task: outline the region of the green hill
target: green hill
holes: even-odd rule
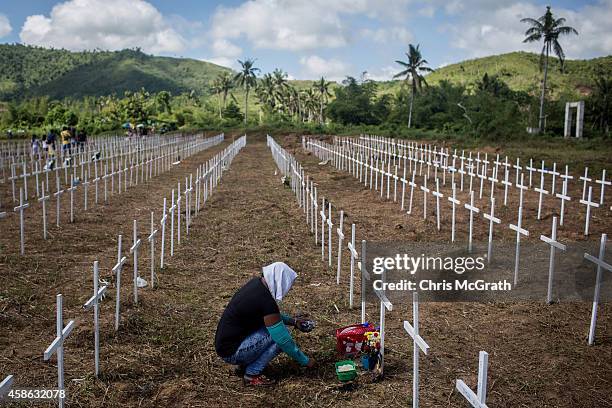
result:
[[[164,90],[177,94],[194,90],[198,94],[207,95],[210,81],[220,73],[230,69],[207,62],[192,59],[149,56],[138,50],[74,52],[19,45],[2,44],[0,48],[0,100],[13,99],[23,97],[47,95],[55,99],[70,97],[78,98],[88,95],[100,96],[114,93],[121,94],[128,89],[132,91],[144,88],[152,92]]]
[[[539,66],[539,55],[525,52],[514,52],[505,54],[491,56],[469,60],[443,67],[428,75],[427,80],[428,84],[434,85],[445,79],[452,83],[464,85],[468,88],[482,78],[485,73],[489,75],[497,75],[515,91],[537,92],[539,88],[542,77]],[[612,55],[588,60],[566,60],[564,72],[560,72],[558,60],[550,58],[548,81],[547,85],[552,92],[553,97],[563,94],[588,95],[598,71],[603,71],[606,76],[612,76]],[[401,81],[389,81],[381,84],[380,91],[385,92],[396,92],[401,85]]]

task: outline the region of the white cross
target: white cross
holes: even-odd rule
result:
[[[43,236],[46,241],[47,238],[47,224],[46,203],[50,198],[49,194],[45,195],[46,190],[45,189],[45,183],[43,180],[42,185],[42,194],[38,200],[42,205],[43,227]]]
[[[20,227],[20,251],[21,255],[25,255],[25,243],[24,245],[25,237],[25,233],[24,228],[25,224],[24,215],[24,210],[29,207],[29,203],[24,203],[24,192],[23,188],[20,188],[20,197],[19,206],[14,207],[15,212],[19,211]]]
[[[95,364],[95,376],[98,377],[99,373],[99,304],[103,299],[107,290],[107,286],[105,285],[99,288],[99,262],[94,260],[93,271],[93,295],[82,307],[87,310],[93,307],[94,315],[94,346],[95,350],[94,354]]]
[[[547,303],[550,304],[552,303],[552,289],[554,276],[555,262],[555,253],[557,248],[562,251],[566,251],[566,246],[558,242],[557,241],[557,217],[553,217],[552,224],[552,229],[550,238],[543,235],[540,236],[540,240],[550,245],[549,270],[548,284],[547,291]]]
[[[418,292],[414,291],[413,294],[413,326],[408,321],[404,321],[403,324],[405,331],[413,338],[413,408],[418,408],[419,404],[419,351],[421,350],[424,354],[428,355],[429,346],[419,334],[419,309]]]
[[[468,247],[468,251],[472,253],[472,247],[473,225],[473,221],[474,213],[479,213],[480,210],[476,207],[474,205],[474,192],[470,190],[470,204],[464,204],[464,207],[469,210],[470,213],[469,218],[469,226]]]
[[[505,173],[504,180],[501,182],[504,186],[504,201],[503,205],[507,207],[508,188],[513,185],[511,184],[513,183],[509,182],[509,172],[507,168],[505,169]]]
[[[491,262],[492,254],[493,229],[494,223],[500,224],[501,220],[495,216],[495,202],[496,202],[495,198],[491,198],[491,203],[490,214],[484,213],[483,215],[485,219],[489,220],[489,227],[488,246],[488,250],[487,254],[489,263]]]
[[[559,176],[560,174],[561,173],[557,172],[556,167],[557,167],[556,162],[553,162],[553,169],[548,173],[552,175],[552,177],[551,194],[555,195],[556,184],[555,179],[556,181],[556,176]]]
[[[453,181],[452,186],[452,197],[448,197],[447,199],[451,202],[452,208],[452,217],[451,238],[451,242],[454,242],[455,238],[455,225],[456,205],[460,205],[462,203],[457,199],[456,198],[456,185]]]
[[[23,163],[23,171],[21,176],[23,179],[24,189],[26,200],[28,196],[28,192],[27,177],[31,175],[27,173],[27,167],[25,161]]]
[[[70,222],[74,224],[74,192],[77,188],[74,177],[73,177],[71,182],[71,186],[67,190],[69,191],[70,195]]]
[[[597,271],[594,294],[592,309],[592,313],[589,332],[588,343],[590,345],[594,345],[596,325],[598,304],[599,302],[602,277],[602,272],[605,270],[612,273],[612,265],[604,261],[607,238],[607,234],[602,234],[600,244],[599,255],[597,258],[587,253],[584,254],[584,258],[597,265]]]
[[[115,280],[116,290],[116,300],[115,323],[115,331],[119,330],[120,312],[120,298],[121,278],[121,274],[123,266],[126,263],[127,259],[126,257],[121,255],[122,251],[122,235],[118,235],[118,253],[117,262],[111,271],[115,274],[116,282]]]
[[[134,297],[134,303],[137,304],[138,302],[138,250],[141,245],[141,240],[137,236],[137,222],[135,219],[133,222],[133,244],[130,248],[130,251],[133,255],[133,275]]]
[[[408,181],[406,178],[407,169],[404,165],[403,170],[403,175],[401,179],[402,185],[402,190],[401,207],[401,211],[404,211],[405,195],[406,185]]]
[[[332,263],[332,237],[333,225],[334,225],[331,220],[331,211],[332,207],[330,201],[328,201],[328,214],[327,218],[328,234],[328,265],[331,269]]]
[[[325,224],[326,220],[325,207],[325,199],[323,196],[322,201],[320,213],[321,221],[321,253],[322,261],[324,261],[325,249]]]
[[[589,223],[590,219],[591,207],[597,208],[599,207],[599,203],[592,201],[592,186],[589,186],[588,195],[588,200],[583,200],[585,199],[580,200],[580,203],[585,205],[586,206],[586,210],[585,225],[584,235],[587,236],[589,235]]]
[[[605,186],[609,186],[612,185],[612,181],[608,180],[606,180],[606,171],[604,168],[602,171],[602,175],[601,179],[597,180],[596,179],[596,183],[601,185],[600,192],[600,205],[603,205],[604,201]]]
[[[61,196],[64,192],[64,190],[60,188],[59,176],[58,175],[56,171],[56,183],[57,191],[53,194],[56,198],[56,224],[59,228],[60,222],[60,200]]]
[[[56,298],[56,305],[57,309],[56,314],[56,337],[45,351],[43,356],[45,361],[48,361],[54,353],[57,354],[58,386],[58,390],[64,390],[64,342],[75,326],[75,321],[71,319],[65,327],[63,325],[63,312],[62,314],[63,304],[62,295],[58,294]],[[60,408],[64,408],[64,396],[58,396]]]
[[[515,174],[516,175],[515,179],[515,183],[518,183],[519,179],[519,175],[520,175],[523,168],[520,165],[520,158],[517,157],[516,162],[516,164],[512,166],[516,171]]]
[[[437,190],[432,193],[436,198],[436,213],[437,229],[439,232],[441,228],[440,221],[440,198],[445,196],[439,191],[439,180],[440,179],[436,178],[436,189]]]
[[[88,171],[85,175],[84,182],[83,180],[84,194],[84,210],[87,211],[88,209],[88,187],[90,183],[88,180],[89,175]]]
[[[393,307],[391,302],[387,298],[383,290],[378,290],[374,289],[374,293],[376,294],[379,299],[380,303],[379,310],[379,314],[380,350],[379,349],[380,357],[380,368],[381,376],[384,372],[384,362],[385,340],[385,317],[386,311],[392,311]],[[381,280],[384,286],[384,273],[381,277]]]
[[[423,219],[427,219],[427,195],[430,191],[430,190],[427,186],[427,175],[424,175],[424,185],[419,188],[423,191]]]
[[[174,256],[174,214],[176,209],[175,196],[175,191],[173,188],[172,192],[172,196],[171,201],[172,205],[169,209],[171,221],[170,224],[171,224],[170,241],[170,256]],[[179,193],[179,197],[180,199],[180,195]]]
[[[560,215],[560,225],[563,226],[564,215],[565,203],[566,201],[570,201],[571,199],[572,198],[567,195],[567,190],[568,180],[566,179],[565,178],[562,184],[562,191],[563,192],[555,194],[557,195],[555,196],[561,200]]]
[[[529,166],[526,166],[525,169],[529,171],[529,187],[533,186],[532,185],[532,176],[534,171],[536,171],[536,168],[533,167],[533,160],[534,159],[530,158],[530,162]],[[517,181],[518,183],[518,178]]]
[[[499,180],[497,177],[497,168],[493,168],[492,171],[492,175],[488,179],[491,183],[490,199],[494,197],[495,186],[496,184]]]
[[[181,240],[181,203],[182,199],[181,194],[181,184],[182,183],[178,182],[177,189],[177,197],[176,201],[177,213],[177,244],[180,244]],[[186,196],[186,191],[185,194]]]
[[[338,246],[337,269],[337,283],[339,286],[340,282],[341,266],[342,246],[343,240],[344,239],[343,228],[344,212],[342,209],[340,212],[340,218],[339,225],[337,229],[338,239]]]
[[[456,380],[456,388],[474,408],[487,408],[486,402],[487,386],[488,357],[488,353],[484,351],[480,351],[479,356],[479,365],[478,376],[477,393],[475,393],[466,385],[464,381],[460,379]]]
[[[165,229],[167,217],[167,200],[168,199],[164,198],[163,211],[163,215],[160,222],[161,226],[161,246],[160,265],[160,269],[164,268],[165,243]]]
[[[527,187],[523,185],[523,181],[524,177],[521,174],[521,184],[516,186],[520,189],[520,194],[517,224],[510,224],[509,227],[512,230],[516,231],[516,244],[515,259],[514,282],[515,287],[517,285],[518,279],[519,259],[520,255],[520,236],[522,235],[529,236],[529,231],[523,228],[522,227],[523,196],[523,192]]]
[[[352,309],[353,305],[354,281],[354,263],[357,258],[358,260],[358,254],[355,247],[355,224],[352,224],[351,229],[351,241],[347,245],[348,248],[351,254],[351,267],[350,272],[349,295],[349,308]]]
[[[588,167],[585,167],[585,170],[584,175],[578,179],[583,181],[583,184],[582,199],[583,201],[586,197],[586,191],[587,183],[591,182],[593,178],[589,178],[588,175]]]
[[[151,232],[147,239],[149,243],[150,247],[151,269],[151,274],[150,283],[152,289],[154,287],[155,273],[155,240],[158,230],[154,228],[154,214],[151,210]]]
[[[542,219],[541,218],[541,213],[543,198],[543,194],[548,194],[548,191],[544,189],[544,172],[543,170],[541,174],[540,187],[533,190],[539,193],[539,196],[537,217],[538,220]]]
[[[409,207],[407,213],[407,214],[411,214],[413,198],[414,188],[418,186],[417,185],[415,182],[415,180],[416,172],[414,172],[413,171],[411,180],[409,183],[410,188]]]

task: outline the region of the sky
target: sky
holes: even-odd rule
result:
[[[467,59],[520,50],[538,52],[542,45],[522,43],[527,25],[520,22],[521,18],[542,16],[548,4],[556,16],[567,18],[566,24],[578,29],[579,36],[562,37],[561,43],[569,59],[584,59],[612,54],[612,0],[561,0],[547,3],[535,0],[513,1],[478,0],[252,0],[246,1],[175,0],[0,0],[0,43],[21,43],[74,50],[141,48],[149,54],[194,58],[236,68],[238,59],[253,58],[263,73],[280,67],[293,79],[315,79],[322,76],[332,80],[339,80],[349,75],[379,80],[389,79],[401,69],[395,60],[404,60],[408,44],[419,44],[424,57],[433,69]]]

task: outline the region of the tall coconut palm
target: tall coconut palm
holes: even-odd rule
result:
[[[550,6],[547,6],[546,13],[537,19],[529,18],[522,18],[521,22],[529,24],[530,28],[526,30],[525,35],[524,43],[536,42],[543,39],[544,43],[540,57],[540,69],[543,69],[544,73],[541,92],[539,118],[539,130],[543,132],[544,116],[544,102],[548,69],[548,60],[551,49],[559,59],[561,71],[563,68],[565,55],[561,46],[558,40],[560,36],[565,35],[574,34],[578,35],[578,33],[573,27],[563,25],[567,19],[563,18],[556,19],[551,11]]]
[[[231,73],[226,71],[217,77],[219,92],[220,90],[222,97],[223,109],[227,108],[226,107],[227,96],[234,86],[234,81],[231,75]]]
[[[272,73],[272,80],[274,84],[275,90],[275,97],[278,102],[279,111],[282,106],[286,105],[285,100],[289,86],[288,77],[287,73],[280,69],[275,69]]]
[[[254,67],[255,60],[251,59],[246,59],[245,61],[237,60],[241,66],[241,71],[233,78],[236,84],[245,88],[245,109],[244,122],[246,125],[248,118],[248,99],[249,91],[251,88],[256,86],[257,82],[256,75],[261,69]]]
[[[222,114],[221,93],[221,87],[219,78],[215,78],[212,82],[210,86],[211,92],[213,92],[217,97],[219,118],[222,118]]]
[[[261,104],[268,106],[271,112],[273,112],[275,108],[276,104],[276,94],[275,85],[273,79],[271,75],[267,73],[263,76],[258,85],[256,90],[257,96]]]
[[[405,77],[406,82],[410,81],[411,91],[409,110],[408,127],[411,128],[413,105],[414,97],[416,92],[422,90],[422,84],[428,85],[424,77],[421,73],[432,72],[435,70],[427,66],[428,62],[422,58],[418,43],[416,47],[412,44],[409,44],[409,50],[406,54],[408,61],[404,61],[396,60],[396,62],[406,69],[394,75],[394,78]]]
[[[316,81],[313,86],[319,94],[319,116],[320,124],[323,125],[324,121],[323,111],[324,105],[328,102],[328,98],[332,95],[330,94],[329,89],[331,82],[326,81],[324,77],[321,77],[320,80]]]

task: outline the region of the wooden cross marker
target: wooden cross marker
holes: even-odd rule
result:
[[[412,175],[411,181],[409,182],[410,190],[409,204],[407,214],[411,214],[413,198],[414,188],[418,186],[417,185],[415,182],[415,180],[416,172],[413,172]]]
[[[191,173],[189,176],[189,187],[186,186],[186,213],[187,217],[186,224],[186,233],[189,234],[189,228],[192,222],[192,216],[191,211],[192,201],[193,181],[193,177]],[[304,188],[305,187],[305,183],[303,183]],[[186,182],[187,184],[187,179]]]
[[[492,257],[492,251],[493,231],[493,227],[495,223],[500,225],[501,220],[495,216],[495,205],[496,201],[495,198],[491,198],[491,206],[489,214],[485,213],[483,215],[485,219],[489,220],[489,228],[488,245],[487,260],[490,264]]]
[[[349,308],[352,309],[353,307],[354,277],[354,272],[355,260],[358,259],[358,254],[355,247],[355,224],[353,223],[351,227],[351,240],[347,246],[351,254],[350,282],[349,285]]]
[[[59,228],[60,224],[60,200],[61,196],[64,192],[64,190],[60,188],[60,183],[58,175],[56,171],[56,185],[57,191],[53,194],[56,198],[56,224]]]
[[[150,282],[151,288],[154,288],[155,274],[155,240],[158,230],[154,228],[154,214],[151,210],[151,232],[147,239],[149,243],[150,249],[150,255],[151,273]]]
[[[440,179],[436,178],[436,189],[437,190],[432,193],[436,198],[436,213],[437,229],[439,232],[441,228],[440,221],[440,198],[444,197],[444,196],[439,190],[439,180]]]
[[[468,250],[471,254],[472,250],[473,225],[473,223],[474,213],[478,213],[481,211],[476,207],[474,205],[474,191],[470,191],[470,204],[464,204],[464,207],[470,212],[469,219],[469,227],[468,246]]]
[[[553,169],[550,171],[549,172],[552,176],[551,190],[551,194],[555,195],[556,183],[556,176],[558,176],[561,174],[556,170],[557,166],[556,162],[553,162]]]
[[[533,190],[539,193],[538,207],[537,218],[539,221],[541,218],[541,213],[543,198],[543,194],[548,194],[548,191],[544,189],[544,168],[542,167],[540,186],[539,188],[536,188]]]
[[[523,175],[521,175],[521,184],[517,184],[517,186],[520,190],[519,206],[518,213],[518,217],[517,224],[510,224],[509,228],[516,231],[516,246],[515,257],[514,280],[515,287],[518,281],[518,276],[520,253],[520,239],[521,235],[529,236],[529,231],[523,228],[522,227],[523,196],[523,191],[527,188],[523,183]]]
[[[85,174],[84,182],[83,180],[84,194],[84,210],[87,211],[88,209],[88,187],[90,183],[88,179],[89,174],[87,171]]]
[[[25,160],[23,163],[23,169],[21,177],[23,180],[23,187],[25,195],[26,201],[28,197],[29,196],[28,191],[27,177],[31,175],[27,172],[27,168]]]
[[[42,190],[40,198],[38,200],[42,205],[43,228],[43,237],[46,241],[47,237],[47,218],[46,203],[50,198],[49,194],[45,194],[46,192],[45,187],[45,183],[43,180],[42,185]]]
[[[160,269],[164,268],[165,243],[165,229],[167,218],[167,199],[165,198],[164,197],[163,214],[162,218],[160,222],[161,226],[161,246],[160,265]]]
[[[404,211],[405,205],[404,207],[405,201],[405,195],[406,185],[408,181],[406,178],[406,174],[407,170],[405,166],[403,168],[403,177],[401,178],[402,186],[402,190],[401,207],[401,211]]]
[[[182,183],[178,182],[177,189],[177,197],[176,201],[177,211],[177,244],[181,245],[180,244],[181,240],[181,203],[182,199],[181,194],[181,184]]]
[[[597,265],[597,271],[594,294],[591,319],[588,340],[588,344],[593,346],[595,338],[596,325],[598,306],[600,295],[602,276],[603,271],[612,272],[612,265],[604,261],[607,238],[607,234],[602,234],[600,244],[599,255],[597,258],[587,253],[584,254],[584,258]]]
[[[338,285],[340,284],[341,264],[342,250],[342,246],[344,237],[343,230],[344,212],[342,209],[340,212],[340,218],[339,225],[337,229],[338,239],[338,246],[337,269],[337,275],[336,280]]]
[[[478,376],[477,393],[475,393],[466,385],[464,381],[460,379],[456,380],[456,388],[470,404],[473,408],[487,408],[486,402],[487,386],[488,357],[488,353],[484,351],[480,351],[479,356],[479,367]]]
[[[24,214],[24,210],[29,207],[29,203],[24,203],[24,192],[23,188],[20,188],[20,195],[19,206],[14,207],[14,212],[19,212],[20,226],[20,251],[21,255],[25,255],[25,233],[24,229],[25,225]]]
[[[592,198],[592,186],[589,186],[588,195],[588,200],[583,200],[585,199],[580,200],[580,203],[585,205],[586,206],[586,210],[585,225],[584,235],[587,236],[589,235],[589,226],[591,210],[591,207],[597,208],[599,207],[599,203],[593,201]]]
[[[9,177],[10,182],[11,180],[12,188],[12,192],[13,202],[16,202],[16,192],[15,181],[17,178],[15,168],[15,164],[14,162],[11,166],[11,177]]]
[[[396,202],[397,202],[397,183],[399,178],[397,172],[398,174],[398,167],[399,166],[395,165],[395,173],[393,174],[394,184],[394,196],[393,201]]]
[[[72,186],[67,189],[69,191],[70,195],[70,223],[74,223],[74,192],[77,188],[76,183],[74,177],[73,177],[71,181],[71,185]]]
[[[600,192],[600,200],[599,204],[602,205],[604,204],[604,200],[605,186],[609,186],[612,185],[612,181],[608,180],[606,180],[606,171],[604,168],[602,171],[602,175],[601,179],[595,181],[596,183],[601,185]]]
[[[552,224],[552,229],[550,238],[543,235],[540,236],[540,240],[550,245],[549,269],[549,273],[547,291],[547,304],[552,304],[552,289],[554,276],[555,262],[555,253],[557,248],[562,251],[566,251],[566,246],[558,242],[557,241],[557,217],[553,217]]]
[[[430,190],[427,186],[427,175],[424,175],[424,184],[420,188],[423,192],[423,219],[427,219],[427,195],[430,191]]]
[[[452,186],[452,197],[448,197],[447,199],[451,202],[452,208],[452,217],[451,238],[451,242],[455,242],[455,227],[456,211],[456,207],[457,205],[461,205],[461,203],[456,197],[456,185],[453,181]]]
[[[532,185],[532,176],[534,171],[536,171],[536,168],[533,167],[533,160],[534,159],[530,158],[530,164],[524,168],[529,172],[529,186],[531,189]],[[518,177],[516,181],[518,184]]]
[[[494,197],[495,187],[496,183],[500,181],[498,180],[497,175],[497,169],[495,168],[492,169],[492,175],[487,179],[491,182],[490,193],[490,198],[492,198]]]
[[[584,175],[578,179],[583,181],[583,183],[582,200],[585,200],[586,196],[586,191],[587,183],[590,183],[592,180],[592,178],[589,178],[588,175],[588,167],[585,167],[585,170]]]
[[[104,172],[104,176],[102,176],[102,178],[104,181],[104,202],[106,203],[108,200],[108,178],[109,176],[107,172],[108,170],[108,163],[105,163]]]
[[[58,390],[63,391],[64,389],[64,342],[75,326],[75,321],[71,319],[65,327],[63,325],[63,315],[62,311],[63,307],[63,302],[62,295],[58,294],[56,298],[56,337],[45,351],[43,355],[44,361],[48,361],[54,353],[57,355],[58,385]],[[58,397],[60,408],[64,408],[64,402],[65,398],[62,393]]]
[[[325,249],[325,225],[326,221],[325,204],[325,199],[323,196],[321,203],[320,215],[321,219],[321,253],[322,261],[324,261]]]
[[[122,258],[122,235],[118,235],[118,253],[117,262],[111,271],[115,274],[116,296],[116,300],[115,323],[115,331],[118,331],[119,327],[120,317],[120,298],[121,278],[121,274],[123,266],[126,263],[127,259],[124,255]]]
[[[516,164],[512,166],[516,171],[515,174],[515,183],[518,183],[519,181],[519,176],[521,173],[523,169],[524,168],[520,166],[520,158],[517,157],[516,162]]]
[[[134,304],[138,304],[138,250],[141,245],[141,239],[138,238],[137,233],[137,222],[135,219],[133,222],[133,244],[130,248],[130,251],[133,255],[133,280],[134,300]]]
[[[332,206],[330,201],[328,201],[328,214],[326,222],[327,222],[328,230],[328,265],[331,269],[332,263],[332,236],[333,224],[331,220],[331,210]]]
[[[564,179],[562,185],[562,191],[563,192],[555,194],[557,195],[555,196],[561,200],[560,215],[560,226],[563,226],[564,214],[565,206],[565,202],[571,200],[571,196],[570,198],[567,194],[568,179]]]
[[[175,190],[172,190],[172,196],[171,201],[172,205],[169,209],[170,215],[170,223],[171,227],[170,236],[170,256],[174,256],[174,215],[176,207],[175,198]]]
[[[413,405],[412,403],[413,408],[418,408],[419,404],[419,363],[420,351],[427,355],[430,347],[420,335],[419,332],[419,309],[418,292],[414,291],[413,294],[413,326],[407,321],[402,322],[405,330],[413,339]]]
[[[93,308],[94,314],[94,343],[95,377],[97,378],[99,374],[99,304],[103,299],[107,290],[107,286],[105,285],[99,288],[99,262],[94,260],[93,273],[93,296],[82,306],[86,310]]]
[[[503,204],[505,208],[507,206],[508,192],[508,188],[513,185],[512,184],[509,180],[509,172],[507,168],[505,170],[504,180],[501,182],[504,186],[504,200]]]

